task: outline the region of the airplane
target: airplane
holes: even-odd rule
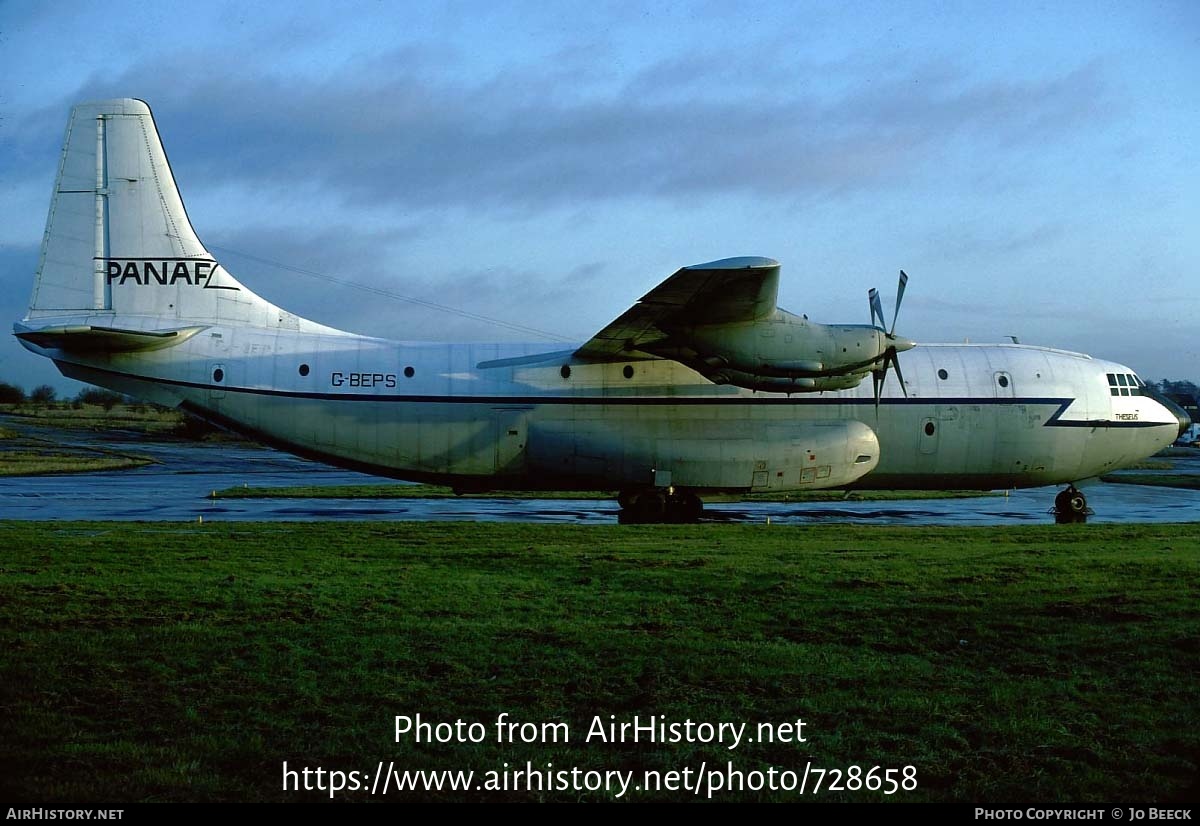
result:
[[[337,330],[287,312],[244,287],[201,243],[188,218],[150,108],[141,100],[119,99],[78,104],[71,111],[28,311],[13,332],[28,350],[52,359],[63,375],[181,410],[271,446],[329,464],[404,480],[450,485],[457,491],[598,489],[619,491],[618,502],[631,521],[695,520],[712,493],[786,492],[836,488],[987,490],[1065,484],[1059,509],[1081,515],[1088,505],[1073,484],[1132,464],[1171,444],[1189,422],[1185,413],[1147,386],[1131,368],[1078,353],[1027,345],[920,344],[894,333],[907,278],[902,271],[890,329],[875,289],[868,294],[871,324],[822,325],[777,307],[780,263],[764,257],[740,257],[680,268],[587,342],[549,352],[544,344],[467,344],[393,341]]]

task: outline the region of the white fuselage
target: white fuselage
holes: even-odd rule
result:
[[[349,334],[303,319],[255,294],[213,258],[191,226],[150,110],[144,101],[125,98],[81,103],[71,109],[28,311],[14,332],[28,349],[51,358],[68,376],[186,410],[257,439],[326,462],[405,479],[445,482],[459,488],[609,488],[649,513],[668,505],[661,492],[691,514],[705,490],[780,491],[857,486],[904,488],[994,488],[1078,481],[1136,461],[1172,442],[1181,429],[1175,412],[1150,396],[1127,368],[1076,354],[1022,346],[921,346],[876,326],[814,324],[776,308],[780,263],[760,256],[735,257],[681,268],[582,345],[550,354],[538,345],[407,344]],[[872,322],[883,317],[876,292],[870,293]],[[901,271],[893,328],[907,276]]]
[[[745,428],[805,422],[860,421],[877,434],[879,464],[856,485],[883,488],[994,488],[1031,486],[1085,479],[1134,462],[1171,443],[1179,431],[1175,414],[1147,395],[1113,395],[1107,375],[1133,376],[1130,368],[1075,353],[1020,345],[922,345],[903,355],[907,398],[890,376],[877,409],[869,387],[822,393],[770,394],[713,384],[671,359],[594,363],[572,359],[569,350],[543,358],[544,345],[400,343],[348,334],[319,335],[214,325],[183,344],[157,352],[82,358],[49,353],[69,376],[174,405],[276,446],[325,462],[404,479],[435,481],[462,487],[554,489],[593,484],[617,488],[629,482],[612,469],[625,445],[665,426],[720,443]],[[710,486],[736,490],[765,488],[748,478]],[[112,319],[112,326],[135,323],[130,319]]]

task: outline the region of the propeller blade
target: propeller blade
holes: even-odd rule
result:
[[[877,289],[871,288],[869,291],[869,301],[871,313],[871,322],[874,327],[876,323],[876,317],[878,317],[878,326],[882,329],[885,319],[883,314],[881,301]]]
[[[874,395],[874,402],[876,413],[878,413],[883,382],[886,370],[873,370],[872,372]]]
[[[897,351],[893,347],[890,351],[890,357],[891,363],[895,370],[896,376],[905,397],[908,397],[906,386],[904,382],[901,369],[899,363]]]
[[[900,269],[900,277],[893,320],[889,335],[893,335],[895,331],[898,315],[908,280],[908,277],[904,271]]]

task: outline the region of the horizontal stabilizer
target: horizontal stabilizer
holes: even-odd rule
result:
[[[165,330],[134,330],[88,325],[61,326],[30,329],[18,326],[14,336],[40,347],[82,353],[107,353],[140,352],[164,349],[182,343],[207,327],[207,325],[194,326]]]

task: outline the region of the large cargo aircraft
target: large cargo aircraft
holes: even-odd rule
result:
[[[823,325],[776,307],[780,264],[767,258],[741,257],[681,268],[587,342],[548,353],[544,345],[398,342],[344,332],[294,315],[251,292],[208,252],[190,224],[149,107],[137,99],[81,103],[71,111],[28,313],[14,331],[25,347],[54,361],[63,375],[183,410],[264,443],[330,464],[401,479],[448,484],[457,489],[604,489],[616,491],[626,512],[643,520],[697,517],[706,492],[800,491],[825,488],[992,489],[1073,483],[1132,464],[1171,444],[1188,421],[1185,413],[1151,391],[1128,367],[1067,351],[1020,345],[914,344],[894,332],[907,277],[902,275],[890,330],[876,292],[869,294],[871,325]],[[1087,505],[1072,485],[1060,503],[1081,512]]]

